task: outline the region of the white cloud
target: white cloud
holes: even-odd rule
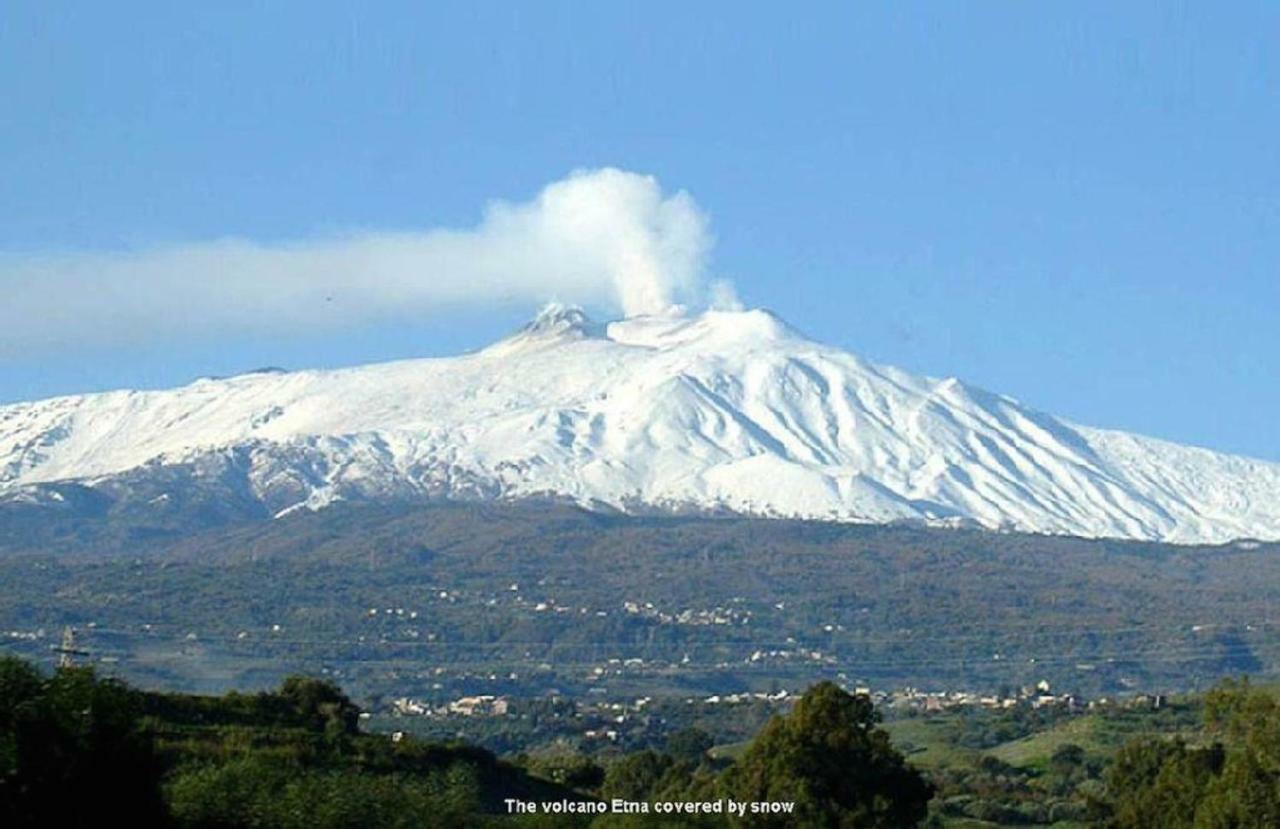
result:
[[[237,238],[121,253],[82,253],[0,256],[0,355],[51,347],[169,339],[250,331],[334,329],[407,314],[430,315],[453,307],[550,300],[611,307],[628,315],[665,312],[679,303],[726,302],[733,292],[720,283],[708,290],[703,272],[711,244],[707,218],[686,192],[665,195],[655,178],[615,169],[578,171],[545,187],[533,200],[521,203],[493,202],[475,229],[385,233],[367,232],[323,239],[267,244]]]

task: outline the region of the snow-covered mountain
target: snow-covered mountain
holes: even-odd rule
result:
[[[723,510],[760,515],[875,522],[911,519],[1065,534],[1212,543],[1245,537],[1280,540],[1280,465],[1069,423],[953,379],[931,379],[878,365],[807,339],[767,311],[711,312],[693,316],[637,317],[598,327],[578,309],[552,306],[517,334],[478,352],[446,359],[418,359],[330,371],[264,371],[223,379],[202,379],[180,389],[79,395],[0,407],[0,500],[60,500],[69,481],[120,497],[143,497],[160,506],[189,487],[208,487],[276,514],[345,499],[554,496],[625,509]]]

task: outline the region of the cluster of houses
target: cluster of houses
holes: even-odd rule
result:
[[[672,624],[698,626],[749,624],[752,616],[752,611],[730,606],[718,606],[708,609],[685,609],[674,612],[669,612],[659,609],[651,602],[628,601],[623,602],[623,610],[628,614],[650,619],[662,624]]]
[[[744,661],[750,664],[774,663],[798,661],[807,661],[830,665],[835,665],[838,661],[835,657],[815,649],[793,648],[795,649],[782,649],[756,650],[748,657]]]
[[[962,690],[928,691],[913,687],[890,690],[874,690],[866,686],[850,687],[851,692],[869,696],[877,706],[896,711],[938,712],[968,707],[980,707],[988,709],[1009,709],[1021,706],[1039,708],[1048,706],[1079,710],[1086,707],[1086,703],[1074,694],[1054,692],[1046,679],[1033,686],[1024,686],[1007,695],[985,694]],[[452,716],[473,717],[490,717],[505,716],[511,712],[511,702],[506,696],[479,695],[462,697],[442,703],[432,703],[405,697],[397,699],[391,705],[395,715],[443,718]],[[733,705],[754,702],[786,704],[796,696],[784,688],[770,692],[744,692],[684,698],[686,704]],[[642,697],[632,701],[613,701],[581,702],[581,713],[605,715],[617,722],[624,722],[629,713],[638,712],[651,702],[651,697]],[[1126,700],[1126,704],[1159,707],[1168,702],[1165,696],[1143,696]],[[1107,699],[1087,702],[1087,708],[1110,704]],[[602,734],[588,736],[608,737]]]
[[[452,716],[474,717],[495,716],[504,716],[509,713],[510,702],[507,698],[490,695],[479,695],[463,697],[437,705],[406,697],[398,698],[392,702],[392,713],[402,716],[418,716],[442,718]]]
[[[790,693],[783,689],[772,693],[760,692],[747,692],[719,695],[712,695],[700,699],[686,698],[686,703],[691,704],[698,702],[710,705],[729,705],[760,701],[775,703],[788,701],[791,697]]]
[[[1083,707],[1083,702],[1076,695],[1068,693],[1053,693],[1049,681],[1041,679],[1035,686],[1024,686],[1007,695],[984,694],[968,691],[926,691],[912,687],[889,691],[874,691],[865,687],[855,687],[853,692],[868,694],[877,705],[896,710],[941,711],[969,707],[980,707],[990,709],[1009,709],[1021,706],[1029,706],[1033,708],[1050,707],[1064,707],[1074,711]]]

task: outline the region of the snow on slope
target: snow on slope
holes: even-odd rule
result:
[[[598,327],[576,309],[551,307],[519,333],[484,350],[455,358],[411,360],[332,371],[266,372],[196,382],[183,388],[74,396],[0,407],[0,497],[34,497],[44,483],[71,481],[103,486],[176,468],[238,486],[276,513],[346,499],[452,496],[485,497],[564,496],[589,505],[727,510],[751,514],[878,522],[911,519],[1098,537],[1123,537],[1190,543],[1249,537],[1280,540],[1280,465],[1065,422],[960,382],[914,376],[808,340],[766,311],[708,312],[699,316],[634,318]]]

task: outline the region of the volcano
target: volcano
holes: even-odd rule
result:
[[[1215,543],[1244,538],[1280,539],[1280,465],[1069,422],[957,380],[917,376],[811,340],[766,310],[640,316],[600,325],[578,308],[551,305],[520,331],[482,350],[455,357],[416,359],[325,371],[266,370],[159,391],[119,391],[0,406],[0,501],[69,505],[90,496],[173,510],[192,502],[192,492],[269,517],[346,500],[555,498],[595,509],[635,512],[723,513],[847,522],[965,524],[991,529],[1185,543]]]

